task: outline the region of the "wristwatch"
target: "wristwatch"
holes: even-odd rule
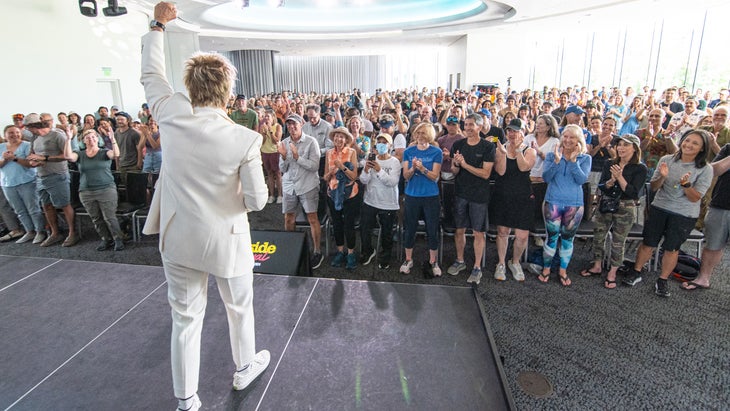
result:
[[[166,27],[165,25],[160,22],[156,20],[152,20],[150,23],[150,29],[157,27],[163,30],[164,31]]]
[[[687,182],[680,185],[684,188],[689,188],[693,185],[688,181]]]

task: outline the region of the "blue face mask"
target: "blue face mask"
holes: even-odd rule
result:
[[[388,151],[388,144],[386,143],[377,143],[376,145],[376,149],[379,154],[382,155],[386,154]]]

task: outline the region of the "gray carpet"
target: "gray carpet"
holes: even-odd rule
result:
[[[573,410],[618,409],[667,409],[698,410],[727,409],[730,402],[730,300],[730,279],[727,274],[730,266],[730,253],[726,253],[713,278],[712,289],[688,292],[680,290],[677,282],[670,282],[672,296],[666,300],[652,294],[656,273],[650,273],[636,287],[605,290],[599,278],[582,278],[577,274],[593,256],[586,242],[576,241],[574,258],[568,270],[574,285],[562,288],[555,275],[548,284],[542,284],[531,274],[522,285],[510,279],[502,284],[491,278],[496,260],[495,243],[487,242],[487,271],[477,291],[485,306],[499,352],[503,356],[505,370],[517,407],[524,410],[540,409]],[[0,254],[149,265],[161,265],[155,237],[145,237],[140,243],[132,243],[122,252],[96,252],[97,238],[87,218],[83,223],[85,239],[72,249],[56,246],[44,249],[33,245],[0,244]],[[320,277],[450,285],[465,285],[467,274],[430,279],[423,278],[418,263],[410,276],[398,274],[398,261],[387,271],[378,270],[374,263],[351,272],[330,267],[328,259],[313,275]],[[524,371],[536,371],[546,376],[554,385],[554,392],[546,398],[537,398],[526,393],[517,383],[517,376]],[[283,218],[278,205],[269,205],[264,211],[250,214],[252,229],[283,229]],[[453,238],[445,237],[443,266],[448,266],[454,259]],[[419,239],[414,255],[417,262],[425,259],[424,243]]]

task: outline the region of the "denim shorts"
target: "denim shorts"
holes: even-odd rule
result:
[[[36,183],[40,201],[43,206],[51,204],[56,208],[61,208],[70,204],[70,181],[69,174],[65,173],[66,174],[53,174],[37,178]]]
[[[458,196],[455,197],[454,206],[455,210],[454,212],[455,228],[470,228],[475,231],[480,232],[485,232],[487,229],[487,223],[488,203],[478,203],[469,201]]]

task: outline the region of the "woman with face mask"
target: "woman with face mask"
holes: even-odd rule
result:
[[[369,265],[377,253],[379,269],[385,270],[390,267],[393,241],[392,234],[393,225],[397,219],[399,208],[399,193],[398,186],[401,170],[400,160],[389,154],[392,144],[392,137],[388,134],[380,134],[376,140],[376,153],[368,154],[365,166],[360,176],[361,183],[366,187],[363,203],[361,209],[361,244],[362,248],[361,265]],[[376,216],[379,223],[381,244],[372,245],[372,230],[375,226]]]

